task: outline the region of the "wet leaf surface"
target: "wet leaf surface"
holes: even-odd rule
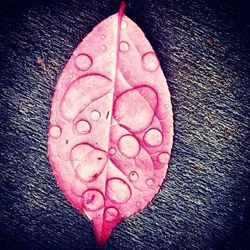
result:
[[[168,87],[157,57],[142,31],[131,19],[124,15],[125,3],[123,2],[118,13],[109,17],[97,25],[78,46],[64,68],[56,85],[52,102],[48,143],[48,155],[59,186],[73,206],[88,217],[93,225],[98,245],[103,245],[107,240],[118,223],[134,214],[138,213],[147,206],[158,191],[164,179],[170,157],[173,140],[173,126],[172,109]],[[110,113],[108,119],[106,113]]]

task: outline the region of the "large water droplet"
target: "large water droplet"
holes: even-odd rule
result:
[[[105,209],[104,215],[104,219],[108,222],[112,222],[113,221],[117,218],[118,214],[118,210],[117,209],[113,207],[108,207],[110,208]]]
[[[162,133],[157,129],[153,129],[155,128],[148,130],[144,136],[144,142],[149,146],[157,146],[161,145],[162,141]]]
[[[99,111],[95,110],[91,112],[90,117],[93,121],[98,121],[100,119],[101,115]]]
[[[107,155],[105,151],[95,148],[92,146],[88,144],[82,143],[84,144],[79,144],[72,149],[70,157],[71,157],[71,163],[73,166],[76,172],[76,177],[82,181],[87,182],[91,182],[95,180],[102,172],[107,162]]]
[[[124,31],[126,29],[128,25],[126,21],[124,20],[122,20],[121,27]]]
[[[76,127],[77,131],[82,134],[85,134],[90,132],[91,128],[90,124],[86,121],[85,120],[81,120],[77,122]]]
[[[128,52],[129,48],[129,44],[127,42],[123,41],[121,41],[120,46],[119,48],[121,52]]]
[[[94,211],[96,211],[100,209],[104,206],[104,199],[103,194],[98,190],[94,189],[90,189],[86,191],[85,191],[82,196],[82,203],[83,207],[87,210]]]
[[[123,180],[119,178],[112,178],[108,180],[107,179],[106,188],[106,195],[108,198],[110,200],[115,203],[117,203],[119,204],[127,202],[130,198],[131,196],[131,192],[130,188],[127,183]]]
[[[75,59],[75,63],[77,67],[81,70],[85,71],[89,69],[92,65],[92,61],[91,57],[85,54],[82,54],[78,55]]]
[[[159,61],[154,52],[147,52],[149,53],[145,53],[142,57],[142,66],[144,70],[152,72],[157,70],[159,66]]]
[[[160,163],[164,164],[168,163],[170,157],[168,153],[167,152],[163,152],[159,154],[157,158]]]
[[[50,126],[49,132],[50,136],[56,138],[60,137],[61,133],[61,128],[58,126],[52,126],[51,128]]]
[[[140,145],[138,141],[134,136],[130,135],[125,135],[121,137],[118,142],[118,147],[121,153],[125,156],[129,158],[133,158],[137,156],[140,150]]]
[[[129,178],[131,182],[136,182],[137,181],[139,177],[137,173],[138,172],[133,171],[129,174]]]

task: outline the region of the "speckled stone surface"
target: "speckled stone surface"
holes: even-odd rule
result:
[[[247,5],[242,1],[174,1],[169,0],[161,1],[127,1],[126,14],[141,27],[156,51],[169,84],[174,111],[175,131],[173,154],[167,177],[153,203],[142,212],[121,223],[115,230],[103,249],[245,249],[250,245],[249,156],[249,128],[250,94],[249,38],[250,24]],[[56,80],[74,49],[96,24],[118,10],[119,1],[77,1],[14,0],[0,2],[0,142],[1,147],[0,166],[0,193],[1,197],[0,230],[0,249],[98,249],[90,223],[65,200],[57,185],[47,158],[47,133],[51,99]]]

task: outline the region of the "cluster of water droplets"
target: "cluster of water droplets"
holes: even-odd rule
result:
[[[155,53],[153,52],[147,52],[143,54],[141,58],[141,62],[142,68],[146,71],[153,72],[157,70],[159,66],[159,61]],[[120,41],[119,46],[119,51],[123,53],[125,53],[129,52],[130,48],[130,45],[128,41]],[[124,20],[122,20],[121,26],[121,30],[124,31],[128,28],[128,23]],[[116,57],[116,53],[115,51],[111,51],[110,56],[111,58],[115,58]],[[107,45],[103,44],[101,46],[101,50],[104,51],[108,50],[107,49]],[[106,38],[106,35],[101,33],[100,38],[103,42]],[[102,31],[102,27],[98,27],[98,31]]]
[[[130,199],[132,194],[131,189],[127,182],[120,178],[109,178],[106,182],[105,196],[99,189],[89,189],[83,192],[82,197],[82,204],[84,208],[89,211],[97,211],[101,209],[105,206],[105,197],[107,197],[113,204],[121,204],[125,203]],[[127,134],[120,137],[118,141],[117,148],[112,147],[108,150],[107,157],[112,157],[116,155],[118,151],[125,157],[132,159],[139,155],[141,148],[140,143],[136,137],[130,134]],[[91,133],[91,122],[96,122],[100,120],[102,114],[97,110],[93,110],[90,114],[90,121],[82,119],[76,122],[75,127],[76,131],[81,135],[83,135]],[[161,145],[163,139],[161,131],[156,128],[151,128],[146,131],[143,137],[143,140],[146,146],[155,147]],[[145,52],[141,58],[141,63],[142,69],[149,72],[153,72],[157,70],[159,66],[159,62],[154,52]],[[75,56],[74,63],[78,70],[83,71],[89,70],[93,64],[93,60],[90,55],[83,53]],[[118,217],[119,213],[115,207],[107,207],[104,211],[104,219],[108,222],[112,222]],[[77,174],[80,179],[89,182],[95,179],[89,177],[85,168],[78,164],[75,168]],[[62,135],[62,128],[57,125],[52,125],[49,130],[49,135],[56,140]],[[124,53],[129,53],[131,44],[127,41],[121,41],[119,44],[119,52]],[[129,173],[128,178],[132,184],[136,182],[141,178],[139,174],[135,169]],[[168,163],[169,155],[167,152],[162,152],[157,157],[157,159],[160,164],[164,164]],[[106,36],[105,34],[100,34],[100,39],[103,43],[99,46],[104,53],[106,51],[108,46],[105,44]],[[153,178],[150,178],[145,181],[146,185],[150,187],[154,184]],[[126,30],[128,26],[127,22],[123,20],[121,26],[121,30]],[[116,58],[116,51],[110,51],[110,58]],[[97,178],[103,166],[99,164],[99,171],[95,178]],[[139,208],[141,206],[141,202],[137,200],[136,204]],[[98,27],[98,31],[102,31],[102,27]],[[95,171],[90,170],[93,174]],[[77,155],[81,150],[80,151],[75,153]],[[99,159],[101,154],[100,154],[98,158]]]

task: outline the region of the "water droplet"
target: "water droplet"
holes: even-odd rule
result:
[[[133,158],[137,156],[139,153],[140,149],[140,145],[138,141],[134,136],[130,135],[125,135],[121,137],[118,142],[118,147],[121,153],[125,156],[129,158]]]
[[[130,77],[130,72],[128,71],[124,73],[124,78],[128,80]]]
[[[112,62],[110,62],[108,63],[110,67],[113,67],[114,65],[114,63]]]
[[[93,121],[98,121],[100,119],[101,115],[99,111],[94,110],[94,111],[91,112],[90,117]]]
[[[111,222],[115,220],[118,216],[118,211],[117,209],[113,207],[110,207],[106,209],[104,213],[104,218],[107,222]]]
[[[83,207],[87,210],[94,211],[96,211],[100,209],[104,206],[104,199],[103,194],[98,190],[94,189],[90,189],[86,191],[85,191],[82,196],[82,203]]]
[[[101,31],[102,29],[103,28],[99,26],[98,29],[98,31]]]
[[[145,53],[142,57],[142,66],[144,70],[152,72],[157,70],[159,66],[159,61],[154,52],[147,52],[149,53]]]
[[[56,138],[60,137],[61,133],[61,128],[58,126],[52,126],[51,128],[50,126],[49,132],[50,136]]]
[[[115,58],[116,56],[116,52],[115,51],[111,51],[110,56],[111,58]]]
[[[90,132],[91,128],[90,124],[86,121],[85,120],[81,120],[77,122],[76,127],[77,131],[82,134],[85,134]]]
[[[100,37],[103,41],[106,37],[103,33]]]
[[[167,152],[163,152],[159,154],[157,158],[160,163],[164,164],[168,163],[170,157],[168,153]]]
[[[138,172],[132,171],[129,176],[130,181],[133,182],[137,181],[139,177],[137,173]]]
[[[114,104],[113,113],[114,119],[122,126],[127,128],[134,133],[137,132],[141,132],[150,126],[154,115],[154,111],[156,107],[157,103],[157,98],[156,91],[149,87],[145,86],[138,86],[123,92],[116,99]],[[134,74],[133,77],[134,79]]]
[[[88,144],[82,143],[83,144],[79,144],[72,149],[70,157],[72,166],[75,170],[76,177],[80,180],[84,182],[91,182],[98,178],[99,176],[102,172],[107,162],[107,155],[105,151],[95,148],[92,146]]]
[[[75,59],[75,63],[76,65],[79,69],[84,71],[88,70],[91,66],[92,65],[92,61],[91,57],[85,54],[82,54],[78,55]]]
[[[108,180],[107,179],[106,188],[106,195],[108,198],[110,200],[115,203],[119,204],[127,202],[130,198],[131,196],[131,192],[130,188],[127,183],[123,180],[119,178],[112,178]]]
[[[152,186],[154,182],[152,179],[148,179],[147,178],[146,183],[148,186]]]
[[[128,25],[126,21],[124,20],[122,20],[121,27],[123,30],[127,28]]]
[[[128,52],[129,48],[129,44],[127,42],[123,41],[120,43],[120,47],[119,47],[121,52]]]
[[[144,138],[143,138],[145,143],[149,146],[157,146],[161,145],[162,141],[162,133],[157,129],[152,128],[154,129],[149,129],[144,136]]]
[[[109,153],[110,155],[114,155],[116,153],[116,149],[113,147],[109,149]]]
[[[140,207],[141,206],[141,202],[137,201],[139,202],[136,202],[136,206]]]
[[[104,51],[107,49],[105,45],[101,45],[101,49]]]

